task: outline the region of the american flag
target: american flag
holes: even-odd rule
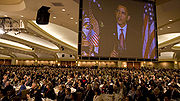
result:
[[[89,40],[89,41],[94,48],[94,50],[93,51],[97,53],[98,53],[99,41],[99,24],[95,17],[94,17],[91,7],[91,5],[89,5],[90,7],[89,8],[89,12],[90,24],[92,25],[93,29],[91,30],[91,34]]]
[[[154,13],[153,4],[145,4],[144,9],[144,21],[143,36],[143,53],[142,51],[143,58],[156,58],[155,51],[156,44],[155,31],[155,26],[154,17]]]

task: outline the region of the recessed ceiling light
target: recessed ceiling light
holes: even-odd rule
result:
[[[160,28],[160,30],[163,30],[163,28]]]
[[[172,20],[173,19],[168,20],[171,22]]]
[[[172,27],[168,26],[167,28],[170,29]]]
[[[78,24],[78,22],[75,22],[75,24]]]
[[[55,19],[57,17],[52,17]]]
[[[72,20],[73,20],[73,17],[69,18]]]
[[[3,15],[6,17],[7,17],[7,15]]]
[[[62,11],[65,12],[65,8],[63,8]]]
[[[21,17],[25,17],[23,16],[21,15]]]

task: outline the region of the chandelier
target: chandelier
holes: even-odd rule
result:
[[[27,32],[27,31],[24,26],[24,24],[22,20],[18,21],[15,20],[9,17],[0,17],[0,34],[5,34],[11,31],[15,31],[14,32],[15,35],[19,34],[23,32]]]

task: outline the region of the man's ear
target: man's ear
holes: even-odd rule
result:
[[[127,21],[129,21],[131,17],[129,16],[128,15]]]

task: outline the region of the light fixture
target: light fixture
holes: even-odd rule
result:
[[[62,11],[65,12],[65,8],[63,8]]]
[[[24,24],[22,20],[18,21],[15,20],[9,17],[0,17],[0,34],[5,34],[11,31],[12,31],[16,32],[14,33],[15,35],[19,34],[23,32],[27,32],[27,31],[24,26]]]
[[[75,24],[78,24],[78,22],[75,22]]]
[[[170,29],[172,27],[168,26],[167,28]]]
[[[172,20],[173,19],[168,20],[171,22]]]
[[[160,30],[163,30],[163,28],[160,28]]]
[[[54,16],[53,18],[55,19],[57,17]]]
[[[177,64],[177,61],[174,61],[174,64]]]
[[[73,17],[69,18],[72,20],[73,20]]]

